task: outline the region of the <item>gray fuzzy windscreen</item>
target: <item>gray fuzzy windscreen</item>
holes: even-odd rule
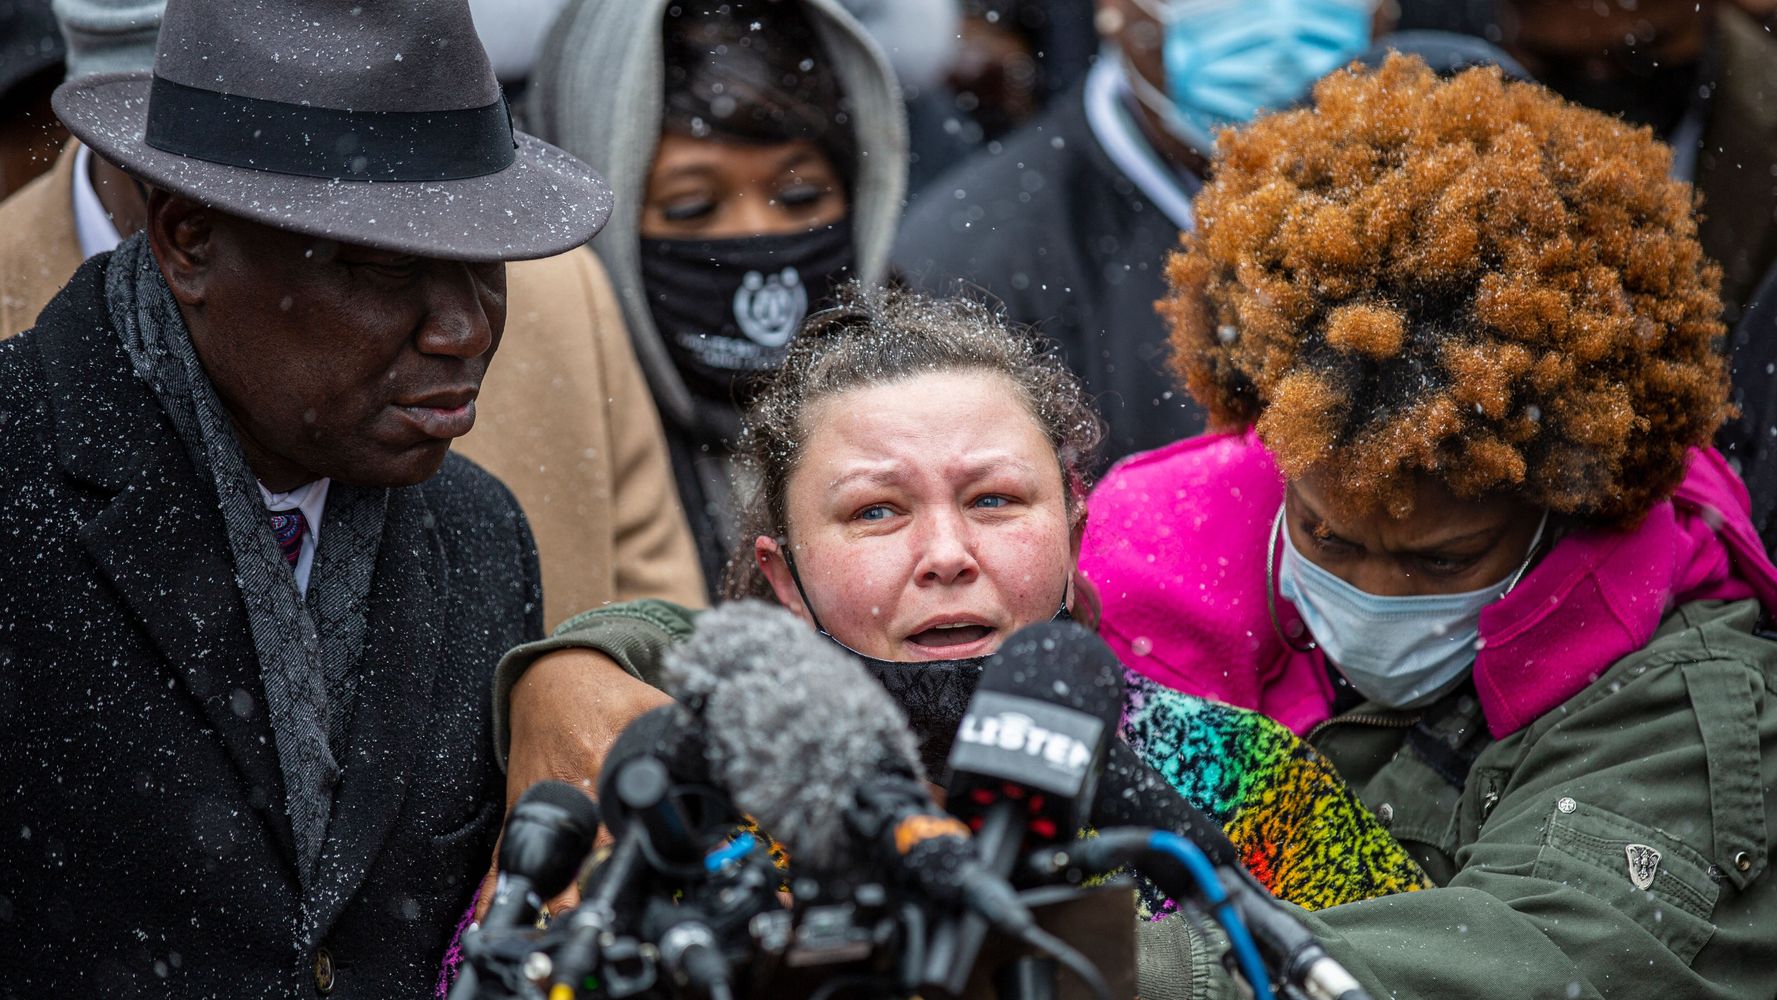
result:
[[[699,616],[694,635],[667,655],[663,666],[669,692],[686,704],[700,704],[717,782],[730,793],[734,803],[789,849],[798,863],[829,870],[851,859],[844,817],[854,804],[857,787],[871,776],[889,769],[919,775],[916,746],[902,711],[852,656],[777,605],[750,600],[730,603]]]

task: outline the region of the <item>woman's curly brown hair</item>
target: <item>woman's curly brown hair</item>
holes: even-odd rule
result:
[[[1647,132],[1567,103],[1535,85],[1504,82],[1496,68],[1476,68],[1442,81],[1416,59],[1395,55],[1376,72],[1340,71],[1316,85],[1314,108],[1269,116],[1222,138],[1214,176],[1195,203],[1200,226],[1168,264],[1173,293],[1160,307],[1171,323],[1175,367],[1219,427],[1253,426],[1291,479],[1314,469],[1344,509],[1409,513],[1415,477],[1427,474],[1464,498],[1509,491],[1538,506],[1603,525],[1633,525],[1681,481],[1688,447],[1705,445],[1727,413],[1728,370],[1720,351],[1719,268],[1700,251],[1689,185],[1668,179],[1669,152]]]
[[[998,308],[969,297],[940,298],[897,287],[874,288],[852,283],[838,290],[834,306],[808,318],[779,369],[766,380],[743,419],[737,455],[752,487],[743,494],[738,543],[726,570],[723,591],[727,599],[774,596],[753,557],[753,539],[766,535],[788,542],[788,484],[802,457],[811,431],[809,415],[817,404],[852,390],[900,382],[926,374],[975,371],[1005,377],[1054,448],[1071,518],[1083,518],[1091,468],[1104,430],[1079,378],[1064,365],[1056,345],[1010,323]],[[1096,623],[1096,609],[1076,606],[1076,617]],[[1076,595],[1089,603],[1096,598],[1076,579]]]

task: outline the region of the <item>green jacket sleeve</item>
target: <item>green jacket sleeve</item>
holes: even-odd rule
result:
[[[1250,1000],[1250,993],[1243,993],[1219,960],[1228,950],[1228,940],[1218,926],[1206,919],[1199,926],[1178,912],[1159,920],[1143,920],[1137,924],[1137,996],[1144,1000],[1196,1000],[1213,997],[1217,1000]]]
[[[510,744],[509,699],[513,687],[538,657],[565,648],[586,648],[606,654],[631,675],[659,688],[658,673],[665,650],[692,634],[698,611],[659,599],[642,599],[609,605],[585,612],[566,620],[550,637],[518,646],[507,653],[496,668],[493,684],[493,736],[496,759],[504,772]]]
[[[1587,689],[1531,726],[1490,746],[1475,763],[1452,821],[1458,871],[1445,887],[1352,903],[1303,916],[1333,954],[1378,998],[1531,997],[1733,998],[1770,996],[1777,962],[1777,884],[1766,874],[1773,798],[1765,794],[1777,772],[1777,707],[1772,703],[1774,645],[1750,634],[1757,607],[1746,602],[1726,606],[1692,605],[1679,610],[1648,648],[1621,661]]]

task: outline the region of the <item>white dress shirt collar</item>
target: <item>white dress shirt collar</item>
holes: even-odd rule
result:
[[[294,572],[299,591],[305,595],[316,553],[330,483],[330,479],[322,478],[287,492],[274,494],[262,484],[257,484],[267,511],[278,512],[300,509],[307,524]]]
[[[1195,225],[1191,201],[1201,186],[1201,181],[1191,172],[1167,164],[1154,150],[1129,111],[1130,87],[1121,56],[1114,49],[1106,47],[1088,72],[1084,88],[1086,118],[1095,138],[1111,160],[1142,192],[1151,204],[1158,208],[1182,231],[1192,231]]]
[[[102,205],[91,179],[90,169],[92,153],[83,143],[76,149],[73,167],[73,210],[77,236],[83,258],[89,258],[103,252],[114,250],[121,242],[121,237],[111,218]]]

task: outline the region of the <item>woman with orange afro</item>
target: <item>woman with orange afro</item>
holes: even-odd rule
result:
[[[1214,179],[1195,203],[1199,225],[1170,265],[1176,367],[1221,430],[1119,464],[1093,494],[1081,563],[1103,599],[1102,632],[1132,669],[1173,687],[1266,712],[1308,737],[1421,863],[1438,887],[1333,907],[1307,916],[1332,953],[1378,997],[1769,997],[1777,961],[1777,876],[1768,871],[1777,824],[1777,650],[1760,625],[1777,607],[1777,576],[1749,521],[1746,490],[1708,443],[1727,410],[1717,270],[1699,251],[1690,187],[1667,179],[1669,151],[1642,132],[1481,68],[1441,82],[1420,64],[1397,56],[1374,74],[1337,73],[1317,87],[1315,107],[1268,117],[1222,139]],[[1202,972],[1189,995],[1233,995],[1209,945],[1176,920],[1158,925]]]

